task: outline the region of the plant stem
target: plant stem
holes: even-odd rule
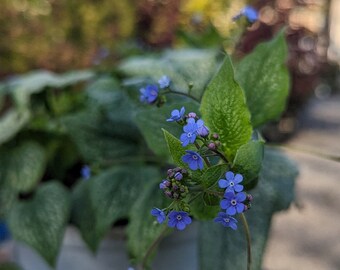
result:
[[[244,227],[247,243],[247,270],[250,270],[251,268],[252,257],[251,250],[251,237],[249,227],[245,216],[244,213],[242,213],[240,214],[242,222]]]
[[[208,157],[203,157],[203,159],[209,168],[210,166],[211,168],[211,165],[208,159],[206,158]],[[200,150],[200,147],[198,143],[196,142],[195,141],[195,145],[198,150]]]
[[[168,89],[170,90],[168,90],[162,93],[165,93],[163,94],[170,93],[176,94],[188,97],[194,100],[199,103],[200,103],[200,100],[194,97],[189,94],[183,93],[185,92],[180,92],[172,90]]]
[[[166,225],[160,234],[153,242],[149,247],[143,259],[141,266],[141,270],[145,270],[147,266],[148,259],[150,256],[152,252],[159,243],[162,240],[166,233],[169,229]]]

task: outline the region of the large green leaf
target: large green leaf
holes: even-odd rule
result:
[[[179,139],[178,139],[170,133],[167,130],[163,129],[164,136],[167,146],[167,151],[169,151],[170,155],[171,156],[174,163],[175,164],[180,167],[184,168],[188,168],[187,164],[185,164],[182,160],[182,156],[185,155],[185,149],[187,149],[183,147]]]
[[[84,160],[88,162],[115,162],[122,158],[130,156],[137,156],[137,147],[135,142],[125,137],[121,129],[111,123],[101,114],[100,110],[95,110],[91,111],[85,111],[62,118],[67,131],[77,146]]]
[[[135,57],[128,59],[121,63],[119,69],[127,75],[136,77],[149,78],[156,84],[161,76],[166,75],[170,77],[172,90],[191,95],[197,99],[200,99],[206,85],[209,81],[213,74],[217,63],[215,50],[183,49],[184,50],[170,51],[166,51],[163,55],[156,57],[149,56],[147,57]]]
[[[30,111],[26,109],[19,110],[15,108],[11,109],[3,115],[0,119],[0,144],[4,144],[3,143],[8,141],[13,137],[29,122],[30,118]]]
[[[230,59],[227,55],[217,74],[213,78],[209,84],[202,98],[201,109],[202,115],[206,125],[210,128],[212,132],[217,132],[220,136],[220,140],[229,159],[232,160],[240,146],[248,142],[251,136],[252,128],[250,121],[250,114],[246,105],[244,94],[241,88],[234,79],[234,72]]]
[[[17,202],[9,214],[8,221],[9,228],[15,239],[22,241],[34,248],[40,253],[51,266],[55,265],[56,260],[63,237],[65,227],[68,221],[70,204],[69,193],[59,184],[55,182],[49,182],[49,183],[42,185],[37,191],[33,198],[29,200]]]
[[[73,198],[74,214],[73,218],[75,223],[79,228],[84,239],[91,249],[95,251],[103,237],[105,236],[114,222],[122,218],[127,218],[132,206],[138,198],[143,192],[146,183],[151,182],[156,185],[156,181],[160,181],[161,177],[157,168],[132,165],[130,166],[122,166],[110,169],[97,176],[90,179],[88,183],[78,186],[75,191]],[[80,209],[83,204],[84,209]]]
[[[249,184],[253,180],[258,177],[260,171],[263,158],[264,146],[264,141],[251,141],[246,144],[242,145],[238,150],[235,157],[232,168],[232,172],[242,174],[243,180],[242,184],[245,185]]]
[[[253,206],[249,211],[245,213],[250,227],[252,246],[252,269],[261,269],[262,259],[270,227],[272,216],[276,211],[287,209],[294,197],[294,185],[297,174],[296,166],[289,160],[279,152],[266,149],[258,186],[250,193],[254,196]],[[200,269],[204,270],[207,269],[246,269],[247,254],[246,253],[246,242],[242,223],[239,221],[237,232],[210,221],[201,223],[198,235],[199,235]]]
[[[1,158],[6,165],[4,176],[4,181],[6,185],[20,192],[28,192],[32,190],[37,184],[41,179],[44,173],[46,165],[46,157],[44,148],[35,142],[31,141],[28,141],[21,144],[14,148],[4,156],[0,158],[1,161]]]
[[[4,262],[6,263],[1,263],[0,266],[0,270],[20,270],[23,268],[21,268],[15,264],[13,263],[11,263],[7,262],[9,263]]]
[[[128,248],[131,258],[135,260],[137,263],[142,261],[154,241],[157,241],[158,238],[166,228],[166,225],[161,225],[155,222],[155,218],[150,214],[151,208],[156,207],[161,209],[168,206],[170,202],[160,191],[158,187],[155,183],[151,183],[144,191],[142,195],[135,202],[132,208],[128,226],[127,230],[128,240]]]
[[[78,227],[82,237],[92,251],[95,252],[99,243],[101,239],[93,231],[96,225],[96,218],[95,211],[92,204],[90,196],[91,180],[87,181],[82,181],[77,184],[73,191],[72,196],[72,222]]]
[[[165,161],[169,159],[169,154],[162,130],[163,129],[167,130],[176,136],[179,137],[183,131],[181,126],[175,122],[167,122],[166,119],[170,118],[171,112],[172,110],[177,109],[179,110],[183,107],[185,107],[187,113],[193,111],[198,111],[198,107],[197,103],[191,102],[182,102],[173,104],[159,108],[147,109],[139,111],[136,115],[135,121],[144,137],[147,143],[149,148],[156,154],[161,157],[165,159]]]
[[[84,70],[72,71],[62,74],[58,75],[46,70],[36,70],[19,76],[13,77],[8,84],[9,91],[15,94],[19,92],[24,92],[28,95],[40,92],[42,90],[47,87],[51,87],[60,88],[70,85],[86,80],[88,80],[94,77],[94,72],[88,70]]]
[[[258,45],[251,54],[247,55],[239,64],[236,69],[236,78],[246,93],[248,107],[251,113],[253,127],[257,127],[273,119],[277,119],[284,110],[289,90],[289,74],[284,62],[287,60],[287,46],[285,41],[284,32],[282,31],[271,41]]]

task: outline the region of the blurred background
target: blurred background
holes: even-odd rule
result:
[[[109,70],[124,57],[147,52],[156,52],[168,48],[192,47],[203,48],[212,47],[227,51],[237,60],[252,50],[259,42],[268,40],[284,26],[289,50],[288,66],[291,76],[291,93],[286,111],[281,119],[264,128],[265,138],[272,143],[282,143],[290,156],[299,164],[301,171],[298,183],[298,206],[274,219],[272,233],[264,262],[264,269],[297,269],[340,269],[340,236],[338,206],[340,202],[339,156],[340,114],[339,94],[340,84],[339,68],[340,60],[340,0],[262,0],[254,1],[228,0],[81,0],[2,0],[0,12],[0,76],[1,80],[36,69],[46,69],[57,73],[75,69],[93,69],[99,72]],[[247,4],[251,4],[259,13],[259,20],[252,24],[233,22],[232,18]]]

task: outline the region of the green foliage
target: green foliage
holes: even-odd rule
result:
[[[30,119],[30,113],[31,112],[26,109],[21,110],[15,109],[10,109],[10,110],[6,112],[6,114],[1,117],[0,120],[0,144],[2,144],[8,141],[14,137],[29,121]]]
[[[180,140],[175,137],[167,131],[163,129],[164,136],[167,144],[168,150],[168,151],[170,154],[174,163],[175,164],[183,168],[188,168],[188,166],[182,160],[182,156],[185,155],[185,148],[182,147]]]
[[[137,112],[136,116],[135,121],[139,128],[150,149],[157,155],[165,160],[169,160],[169,153],[168,148],[163,135],[162,129],[167,130],[178,137],[179,137],[182,132],[182,127],[176,123],[165,121],[171,116],[171,111],[175,108],[179,109],[184,106],[187,111],[197,111],[198,107],[196,103],[190,102],[184,102],[182,103],[176,103],[169,106],[164,106],[160,108],[154,108],[152,109],[148,108]]]
[[[29,200],[17,202],[9,214],[8,221],[9,227],[15,239],[22,241],[29,245],[38,251],[51,266],[55,265],[56,260],[63,237],[65,227],[68,221],[70,204],[69,193],[61,185],[55,182],[50,182],[39,187],[33,198]]]
[[[149,167],[130,164],[125,166],[116,166],[90,179],[88,182],[80,184],[75,190],[73,196],[73,219],[75,223],[79,228],[84,239],[90,248],[94,251],[97,249],[99,243],[109,230],[114,222],[120,219],[129,217],[129,213],[136,201],[144,192],[144,187],[145,183],[151,182],[155,184],[161,177],[157,168],[153,167]]]
[[[9,187],[19,192],[28,192],[35,188],[37,184],[41,179],[45,170],[46,164],[46,157],[45,153],[44,148],[35,142],[31,141],[27,141],[19,145],[13,149],[5,156],[7,158],[2,162],[6,164],[6,170],[2,173],[4,174],[3,179]]]
[[[233,172],[242,174],[244,180],[243,180],[242,184],[246,186],[253,180],[258,177],[261,167],[263,157],[264,141],[251,141],[246,144],[242,145],[238,150],[234,159],[232,169]]]
[[[251,136],[252,128],[250,121],[250,115],[245,102],[245,98],[242,89],[234,79],[234,71],[230,60],[227,55],[217,74],[213,78],[207,87],[202,98],[201,109],[202,115],[206,125],[210,128],[212,132],[217,132],[220,136],[220,140],[223,146],[223,148],[229,159],[232,160],[240,146],[248,142]]]
[[[268,42],[258,45],[251,54],[245,56],[237,66],[235,75],[238,81],[244,90],[246,95],[248,107],[251,113],[252,126],[257,127],[271,120],[277,119],[284,110],[289,91],[289,75],[285,62],[287,59],[287,48],[283,30],[274,39]]]
[[[163,226],[156,223],[154,217],[150,213],[151,209],[156,206],[161,208],[166,207],[169,202],[166,199],[164,195],[159,192],[158,186],[155,182],[151,182],[143,191],[143,192],[135,202],[131,209],[129,223],[127,228],[128,242],[127,241],[129,253],[132,258],[133,259],[138,262],[142,261],[144,257],[147,253],[152,243],[158,239],[158,238],[167,227],[164,224]]]
[[[223,178],[224,174],[228,169],[228,165],[226,164],[220,164],[211,167],[206,170],[201,177],[201,179],[200,183],[201,183],[203,187],[208,188],[216,184],[219,179]]]
[[[171,51],[167,51],[160,56],[150,57],[151,56],[134,57],[123,61],[119,67],[120,71],[129,76],[151,79],[156,84],[158,80],[162,75],[168,75],[171,79],[171,86],[174,90],[185,94],[189,94],[198,100],[201,98],[204,89],[214,72],[217,63],[215,50],[183,49],[184,50]]]
[[[250,228],[252,239],[252,269],[261,269],[262,258],[270,227],[272,217],[275,212],[288,208],[294,196],[294,184],[297,174],[297,170],[293,163],[280,153],[272,150],[266,150],[263,163],[258,186],[252,192],[254,199],[254,207],[247,212],[246,215]],[[237,231],[232,231],[210,221],[201,223],[199,231],[199,249],[200,269],[228,269],[231,267],[234,269],[246,269],[246,244],[241,221],[239,220]]]

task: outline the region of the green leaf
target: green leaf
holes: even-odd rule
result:
[[[29,110],[25,109],[21,110],[14,109],[10,109],[6,114],[1,117],[0,122],[0,144],[4,144],[3,143],[8,141],[12,138],[29,122],[30,118],[30,114]]]
[[[273,214],[277,211],[285,209],[289,206],[294,196],[294,185],[297,174],[296,166],[289,160],[279,152],[266,149],[258,186],[252,192],[254,199],[251,209],[245,213],[250,229],[252,241],[252,269],[261,269],[261,264]],[[247,254],[246,253],[246,242],[244,232],[241,221],[239,219],[237,231],[233,231],[213,222],[202,222],[199,231],[199,247],[200,269],[204,270],[209,269],[228,269],[232,266],[233,269],[246,269]]]
[[[91,180],[87,181],[82,181],[77,184],[73,191],[72,196],[72,222],[78,227],[83,239],[90,249],[95,252],[100,241],[101,240],[93,231],[96,225],[96,218],[95,211],[90,198]]]
[[[58,75],[46,70],[36,70],[38,71],[33,71],[20,76],[18,76],[11,80],[8,86],[11,92],[14,92],[15,96],[19,92],[25,92],[26,95],[30,95],[42,91],[44,88],[49,87],[62,88],[69,85],[75,84],[79,82],[91,79],[94,75],[94,72],[87,70],[72,71],[59,75]]]
[[[114,222],[123,218],[127,218],[132,206],[142,193],[145,183],[160,181],[161,177],[157,168],[132,165],[130,166],[124,166],[116,167],[106,171],[99,175],[90,179],[88,184],[80,185],[75,191],[73,198],[74,214],[73,219],[79,228],[84,239],[91,249],[95,251],[103,237],[105,236]],[[82,212],[78,212],[82,204],[84,208]]]
[[[133,57],[121,63],[119,68],[122,72],[129,76],[149,78],[156,83],[162,75],[167,75],[171,80],[171,88],[176,91],[183,93],[192,95],[195,99],[200,99],[206,85],[214,73],[216,64],[217,63],[215,50],[183,49],[184,50],[167,51],[160,56]],[[189,88],[189,84],[193,84],[191,88]]]
[[[210,220],[217,216],[217,215],[220,210],[220,206],[218,205],[211,205],[211,200],[210,202],[206,202],[207,198],[203,192],[202,194],[197,197],[190,205],[190,212],[196,220]]]
[[[218,180],[222,178],[228,169],[228,165],[226,164],[220,164],[208,168],[203,174],[201,177],[200,183],[201,183],[204,188],[208,188],[212,186],[217,183]]]
[[[10,213],[8,219],[9,228],[15,239],[22,241],[29,245],[38,251],[42,256],[51,266],[55,265],[64,232],[65,227],[68,221],[70,202],[68,192],[59,184],[55,182],[50,182],[50,183],[42,185],[37,191],[33,198],[29,200],[16,203]]]
[[[129,223],[127,229],[128,240],[127,244],[130,255],[136,262],[136,263],[141,262],[148,251],[153,242],[157,240],[157,239],[167,227],[164,224],[162,225],[155,222],[155,218],[149,213],[154,206],[161,209],[166,207],[170,202],[160,191],[158,187],[155,183],[150,183],[139,198],[140,199],[136,200],[132,208]]]
[[[121,130],[111,123],[101,114],[99,110],[95,110],[93,111],[86,111],[71,115],[63,118],[62,121],[65,126],[67,132],[77,146],[84,160],[88,162],[111,162],[115,160],[130,156],[136,156],[137,147],[136,142],[132,141],[129,137],[125,137]]]
[[[176,123],[172,122],[165,121],[170,117],[172,110],[179,109],[184,106],[187,112],[194,111],[198,111],[198,107],[196,103],[190,102],[182,102],[173,104],[159,108],[149,109],[142,110],[136,114],[135,121],[147,143],[148,147],[157,155],[165,159],[169,159],[169,154],[167,145],[163,135],[162,128],[169,131],[176,136],[179,137],[183,131],[181,126]]]
[[[178,139],[170,133],[164,129],[163,128],[163,133],[167,144],[168,150],[169,151],[174,163],[175,164],[180,167],[184,168],[188,168],[187,164],[182,161],[182,156],[186,154],[185,152],[185,148],[182,145],[179,139]]]
[[[202,98],[201,109],[202,115],[206,125],[214,132],[218,133],[224,150],[228,157],[228,158],[232,160],[240,146],[248,142],[251,136],[252,128],[250,121],[250,114],[246,105],[243,91],[234,79],[234,71],[230,59],[227,55],[222,66],[209,84]]]
[[[253,126],[257,127],[271,120],[277,119],[284,110],[289,91],[289,75],[285,62],[287,59],[287,48],[283,30],[272,40],[258,45],[251,54],[247,55],[239,64],[236,69],[236,78],[244,90],[246,95],[248,107],[251,113],[251,117]]]
[[[45,171],[46,165],[46,156],[44,148],[35,142],[31,141],[28,141],[21,144],[10,151],[5,157],[6,170],[4,173],[4,181],[6,185],[19,192],[28,192],[32,190],[37,184],[41,179]]]
[[[246,144],[242,145],[238,150],[235,157],[232,168],[232,172],[242,174],[243,178],[242,184],[246,186],[248,184],[253,180],[258,177],[260,171],[263,158],[264,148],[264,141],[251,141]]]

